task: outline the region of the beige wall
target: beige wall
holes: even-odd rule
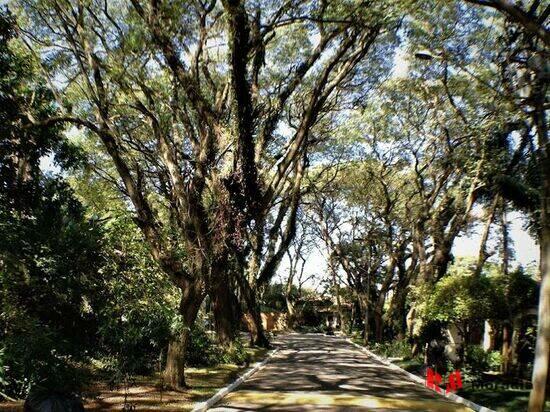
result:
[[[287,317],[286,313],[276,312],[261,312],[262,324],[265,331],[269,332],[287,330]],[[250,318],[247,313],[244,316],[244,321],[247,325],[250,324]]]

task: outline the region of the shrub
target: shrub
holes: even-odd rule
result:
[[[220,354],[219,354],[218,349],[215,344],[204,329],[197,325],[192,330],[186,354],[186,364],[190,366],[209,366],[214,365],[218,362]]]
[[[88,378],[87,373],[79,366],[85,357],[78,353],[71,342],[67,342],[57,331],[26,316],[22,316],[17,322],[13,324],[9,334],[4,339],[0,362],[0,387],[2,391],[15,397],[24,398],[34,386],[47,390],[69,393],[77,393]]]
[[[467,377],[473,379],[477,379],[481,377],[482,372],[489,370],[489,357],[487,353],[478,345],[469,345],[464,348],[464,361],[463,374]]]
[[[189,366],[211,366],[222,363],[231,363],[239,365],[247,364],[250,360],[250,356],[241,342],[237,340],[228,347],[221,347],[218,343],[213,340],[203,328],[196,326],[192,330],[189,344],[186,355],[186,364]]]
[[[373,351],[380,355],[384,357],[400,357],[405,359],[409,359],[412,357],[412,353],[411,348],[408,342],[404,340],[398,340],[389,342],[381,343],[375,343],[372,347]]]
[[[221,352],[220,358],[218,359],[219,363],[231,363],[239,365],[249,364],[250,360],[250,354],[246,350],[243,345],[240,341],[236,340],[230,347]]]
[[[491,371],[499,371],[501,367],[503,362],[503,358],[501,352],[497,351],[492,351],[488,353],[487,354],[487,360],[488,366]]]
[[[297,327],[297,330],[303,333],[323,333],[324,331],[324,326],[313,326],[305,325],[301,325]]]

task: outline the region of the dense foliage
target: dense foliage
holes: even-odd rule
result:
[[[163,371],[164,384],[173,389],[186,389],[185,367],[249,361],[239,332],[247,325],[251,345],[269,347],[262,311],[287,311],[288,326],[359,333],[364,343],[385,354],[411,358],[441,368],[464,366],[468,372],[499,369],[508,377],[533,370],[532,412],[543,405],[548,371],[550,328],[550,280],[547,264],[550,246],[550,164],[547,120],[549,75],[548,60],[550,8],[539,1],[482,1],[350,0],[258,1],[22,0],[0,10],[0,393],[23,398],[32,387],[76,392],[88,375],[117,377]],[[526,271],[515,263],[510,217],[520,211],[527,219],[527,228],[540,245],[541,269]],[[457,239],[479,232],[478,255],[469,262],[455,257]],[[307,271],[310,256],[326,258],[325,270]]]
[[[0,283],[1,323],[0,346],[2,391],[16,397],[24,396],[35,385],[60,391],[78,390],[86,380],[85,369],[92,358],[101,359],[103,363],[119,372],[151,372],[167,341],[176,306],[173,289],[160,276],[131,218],[118,215],[116,219],[99,219],[81,203],[63,175],[54,170],[80,166],[83,154],[68,142],[59,125],[43,126],[30,123],[56,114],[56,104],[36,66],[34,58],[23,49],[15,36],[13,17],[4,9],[1,16],[2,26],[0,95],[3,100],[1,105],[2,129],[0,191]],[[44,159],[53,164],[43,168]]]

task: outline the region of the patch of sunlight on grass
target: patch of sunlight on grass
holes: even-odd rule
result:
[[[421,369],[424,365],[423,360],[422,360],[418,358],[410,358],[412,359],[408,359],[398,360],[391,363],[393,363],[405,370],[409,372],[415,373],[421,370]]]
[[[365,395],[356,396],[347,394],[320,392],[291,392],[271,391],[267,392],[251,391],[238,391],[227,396],[223,403],[231,402],[235,406],[251,404],[264,406],[273,405],[314,405],[333,406],[341,408],[348,407],[346,408],[356,407],[393,409],[400,410],[413,410],[431,412],[472,412],[466,406],[444,400],[440,400],[426,399],[427,400],[398,399],[375,396]]]
[[[127,391],[129,405],[134,405],[136,410],[159,411],[165,412],[180,411],[191,411],[196,403],[204,401],[214,395],[218,390],[234,381],[239,375],[243,374],[247,367],[233,364],[223,364],[211,367],[186,368],[186,380],[190,388],[184,391],[160,390],[161,375],[157,374],[150,376],[136,378],[136,385]],[[125,392],[122,388],[110,390],[104,382],[97,382],[86,400],[86,410],[97,411],[119,411],[123,408]],[[266,356],[268,349],[247,348],[251,358],[251,364],[260,360]]]
[[[523,411],[527,409],[529,394],[529,390],[516,390],[500,388],[486,389],[472,389],[468,388],[459,391],[458,394],[463,397],[473,402],[499,412],[516,411]],[[550,411],[550,400],[546,402],[544,411]]]

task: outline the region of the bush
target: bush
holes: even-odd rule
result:
[[[215,344],[204,329],[197,325],[192,330],[186,354],[186,364],[189,366],[211,366],[217,364],[220,355]]]
[[[46,390],[68,393],[77,393],[89,377],[87,373],[81,366],[81,362],[85,360],[84,356],[75,349],[71,342],[67,342],[59,333],[48,326],[44,325],[29,317],[23,316],[11,327],[10,334],[4,337],[0,363],[0,388],[6,393],[18,398],[25,398],[32,388],[37,387]]]
[[[250,360],[250,356],[241,342],[238,340],[228,347],[221,347],[218,343],[213,340],[203,328],[196,326],[192,330],[189,344],[186,355],[186,364],[189,366],[211,366],[222,363],[230,363],[240,365],[247,364]]]
[[[102,308],[101,317],[101,323],[98,334],[101,340],[100,350],[96,352],[102,360],[113,363],[112,368],[123,374],[148,374],[156,368],[161,348],[166,347],[170,333],[169,320],[170,314],[169,309],[157,310],[154,306],[148,307],[144,305],[133,310],[126,306],[113,307],[106,306]],[[134,301],[130,301],[129,304],[138,304]],[[112,313],[112,317],[107,316]]]
[[[484,371],[490,370],[489,361],[489,357],[487,353],[478,345],[469,345],[464,348],[464,366],[462,370],[464,375],[469,379],[466,380],[475,379],[479,379]]]
[[[297,327],[297,330],[303,333],[323,333],[324,331],[324,326],[313,326],[305,325],[301,325]]]
[[[241,342],[237,340],[227,349],[223,350],[218,360],[218,363],[231,363],[239,365],[244,365],[250,363],[250,354],[246,350]]]
[[[487,354],[487,360],[488,366],[491,371],[499,371],[501,368],[503,362],[503,358],[501,352],[497,351],[492,351],[488,353]]]
[[[84,407],[81,399],[77,396],[40,389],[33,389],[26,399],[24,406],[24,410],[28,412],[55,411],[72,412],[84,412]]]
[[[398,340],[389,342],[381,343],[377,343],[373,344],[372,349],[373,351],[382,356],[387,358],[390,357],[398,357],[406,359],[410,359],[412,357],[412,353],[411,348],[409,344],[406,340]]]
[[[158,368],[159,355],[167,345],[172,332],[171,326],[177,315],[179,293],[154,262],[142,241],[139,231],[130,216],[122,215],[115,221],[110,221],[105,226],[102,252],[104,265],[100,268],[100,277],[97,290],[90,294],[89,301],[92,313],[96,316],[98,327],[97,335],[99,348],[92,353],[98,360],[112,363],[110,373],[131,374],[147,374]]]
[[[469,345],[465,347],[464,354],[464,361],[466,365],[470,367],[474,370],[484,371],[489,368],[488,359],[487,353],[483,349],[483,348],[477,345]]]

